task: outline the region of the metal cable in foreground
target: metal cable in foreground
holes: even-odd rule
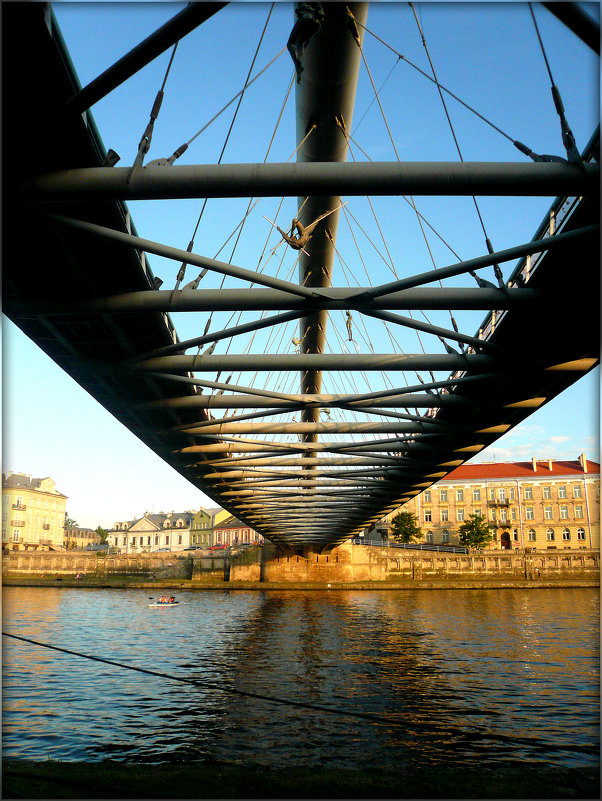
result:
[[[326,713],[363,719],[376,723],[397,726],[406,726],[400,722],[391,721],[369,714],[338,709],[310,703],[279,698],[214,684],[194,679],[182,678],[154,670],[138,667],[56,646],[2,631],[3,636],[63,653],[137,672],[183,683],[274,703]],[[412,722],[412,729],[427,729],[424,725]]]

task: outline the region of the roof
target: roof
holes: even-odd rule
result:
[[[443,481],[472,481],[482,479],[542,479],[558,477],[579,477],[600,474],[600,464],[589,460],[584,460],[585,471],[580,460],[571,461],[545,460],[536,460],[534,470],[534,461],[519,462],[468,464],[460,466],[447,475]]]
[[[250,526],[234,517],[230,516],[220,523],[214,526],[214,529],[243,528],[250,528]]]
[[[189,523],[193,520],[195,513],[186,511],[188,512],[176,513],[171,513],[167,514],[163,513],[156,514],[152,513],[147,513],[140,517],[129,521],[116,521],[121,525],[125,524],[128,530],[145,518],[147,520],[159,529],[163,529],[165,521],[175,521],[181,519],[188,523]],[[114,527],[111,531],[117,530]],[[123,529],[119,529],[120,533]]]
[[[29,475],[17,473],[11,473],[7,475],[3,474],[2,479],[2,486],[5,488],[17,488],[42,491],[42,492],[46,492],[46,490],[40,490],[41,483],[50,477],[49,476],[41,478],[33,478]],[[68,497],[56,490],[53,492],[48,493],[50,494],[65,497]]]

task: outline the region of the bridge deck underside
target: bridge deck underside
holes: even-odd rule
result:
[[[325,421],[319,434],[319,409],[329,409],[329,399],[314,404],[300,399],[301,423],[289,423],[289,432],[299,434],[298,448],[286,447],[291,462],[274,455],[274,440],[257,447],[258,430],[245,423],[240,434],[219,425],[202,433],[211,417],[196,386],[188,381],[197,373],[183,360],[164,369],[183,380],[163,380],[155,363],[151,369],[131,368],[131,360],[174,343],[177,339],[167,312],[173,307],[172,292],[154,290],[154,275],[137,248],[66,226],[48,216],[54,213],[136,235],[123,201],[59,201],[11,203],[12,191],[29,178],[56,171],[101,166],[105,153],[90,118],[60,115],[59,109],[77,89],[63,46],[49,31],[41,5],[9,4],[3,10],[4,60],[4,182],[5,186],[3,272],[4,312],[67,373],[170,465],[218,503],[278,544],[293,547],[331,548],[449,473],[563,390],[597,363],[599,343],[599,260],[597,231],[545,252],[525,282],[509,279],[511,290],[531,289],[530,299],[499,312],[485,341],[496,348],[473,349],[467,361],[449,359],[451,385],[429,391],[411,387],[412,405],[423,420],[378,416],[372,419],[387,426],[368,428],[368,440],[354,440],[356,448],[327,445],[335,428]],[[317,332],[318,312],[301,322],[301,359],[292,360],[290,370],[303,370],[299,396],[320,393],[320,367],[302,357],[324,351]],[[597,197],[584,197],[575,202],[561,233],[596,224],[599,213]],[[214,398],[214,410],[229,404],[238,415],[247,402],[269,411],[291,402],[285,398],[245,399],[235,391]],[[309,79],[300,92],[301,121],[327,102]],[[407,399],[399,392],[370,402],[383,411],[407,414]],[[99,300],[133,293],[156,299],[153,303],[93,306]],[[329,209],[337,193],[313,200],[308,218]],[[307,154],[306,161],[327,160],[328,140],[322,150]],[[257,464],[233,460],[232,453],[257,457]],[[313,268],[307,261],[302,267],[301,283],[306,280]],[[380,304],[363,299],[364,309],[378,309]],[[405,421],[409,434],[394,443]],[[360,430],[350,425],[348,441]],[[268,424],[272,416],[253,421]]]

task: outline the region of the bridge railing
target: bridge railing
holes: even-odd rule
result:
[[[437,545],[429,543],[410,543],[384,542],[381,540],[367,540],[363,538],[354,538],[350,541],[354,544],[373,546],[401,548],[411,550],[437,551],[439,552],[469,554],[468,547],[448,545]]]

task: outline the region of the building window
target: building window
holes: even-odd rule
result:
[[[510,500],[515,500],[515,490],[514,488],[510,488],[509,493]]]
[[[544,486],[542,491],[543,493],[543,499],[551,499],[551,487],[549,486]]]
[[[536,539],[536,533],[534,529],[530,529],[528,532],[528,540],[531,541],[535,541]]]
[[[429,490],[425,490],[424,493],[424,502],[426,503],[430,503],[431,501],[431,491]]]
[[[553,518],[553,513],[552,508],[551,506],[547,506],[545,507],[544,508],[544,518],[548,520],[554,519]]]
[[[427,543],[432,543],[433,541],[433,535],[431,532],[427,532],[425,536],[425,539]]]
[[[515,507],[514,506],[511,510],[511,519],[512,521],[516,521],[517,519],[517,511]]]
[[[474,513],[475,516],[481,517],[482,515],[481,509],[479,508],[475,508]]]
[[[446,508],[442,508],[441,511],[441,522],[448,522],[449,518],[448,509]]]
[[[427,522],[432,522],[432,512],[430,509],[424,511],[424,521]]]
[[[566,498],[567,496],[567,491],[566,486],[563,485],[558,487],[558,497],[562,499]]]
[[[568,519],[568,507],[566,506],[560,506],[560,518],[563,519]]]
[[[495,489],[490,489],[489,492],[489,498],[491,501],[495,500]]]
[[[182,544],[182,535],[178,535],[178,544]]]
[[[571,539],[570,531],[568,528],[564,528],[562,532],[562,537],[563,541],[570,541]]]
[[[457,518],[458,522],[463,522],[465,519],[465,510],[462,508],[457,510]]]
[[[583,507],[580,505],[576,505],[574,508],[574,515],[575,519],[578,519],[583,518]]]
[[[449,543],[449,532],[446,530],[442,532],[442,543]]]
[[[496,521],[496,510],[494,509],[493,508],[490,512],[490,518],[492,521]]]
[[[457,502],[464,502],[464,491],[463,489],[459,489],[456,493],[456,498]]]
[[[169,535],[166,535],[165,540],[165,544],[167,547],[170,543],[170,540]]]
[[[500,501],[504,501],[506,498],[506,489],[504,488],[500,488],[498,491]]]
[[[440,502],[447,502],[448,498],[447,495],[447,490],[440,490]]]
[[[134,537],[136,536],[132,537],[132,546],[133,548],[136,544],[136,537]]]
[[[474,489],[473,490],[473,501],[480,501],[481,499],[481,492],[480,488],[476,488]]]
[[[577,538],[580,542],[585,540],[585,531],[582,527],[577,530]]]
[[[154,544],[157,545],[159,544],[159,536],[157,535],[155,535],[155,539]]]
[[[127,537],[123,537],[123,546],[126,546],[127,544]]]
[[[507,522],[507,511],[505,508],[501,508],[503,509],[500,509],[500,522],[505,523]]]
[[[573,485],[573,497],[576,498],[581,498],[582,496],[581,486],[579,485]]]
[[[546,535],[547,541],[554,541],[555,537],[555,535],[553,529],[549,528],[548,530],[547,528]]]
[[[528,500],[532,500],[533,498],[533,491],[532,487],[525,487],[524,494],[525,499]]]
[[[534,508],[532,507],[526,507],[526,519],[531,520],[535,519],[534,518]]]

